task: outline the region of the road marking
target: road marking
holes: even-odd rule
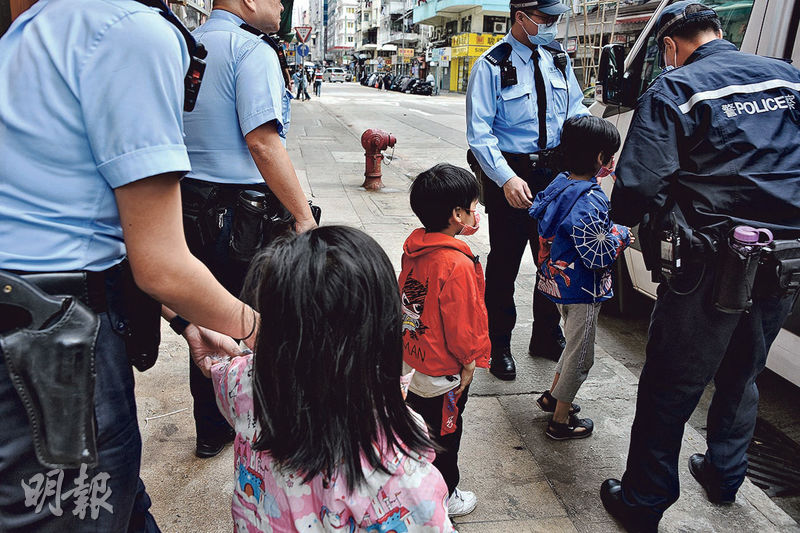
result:
[[[408,108],[409,111],[411,111],[419,113],[426,116],[431,116],[432,114],[418,109],[412,108]]]

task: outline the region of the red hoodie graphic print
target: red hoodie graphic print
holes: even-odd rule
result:
[[[488,335],[488,320],[484,302],[484,276],[479,260],[472,253],[468,245],[459,239],[437,232],[427,232],[421,228],[414,231],[405,242],[399,285],[402,299],[403,315],[402,331],[404,360],[408,365],[429,376],[440,376],[458,374],[464,365],[476,360],[476,366],[488,368],[491,347]]]

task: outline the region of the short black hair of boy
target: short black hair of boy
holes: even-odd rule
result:
[[[440,231],[447,228],[453,209],[460,207],[464,209],[470,209],[472,202],[478,199],[480,193],[478,181],[472,173],[465,169],[454,165],[441,163],[419,174],[412,183],[410,193],[410,202],[412,210],[428,232]]]
[[[564,124],[561,136],[559,149],[565,170],[579,175],[594,174],[598,154],[602,154],[601,160],[604,165],[608,164],[611,159],[619,148],[621,143],[619,132],[610,122],[602,118],[589,115],[590,116],[571,117]]]
[[[279,240],[254,260],[245,287],[258,287],[255,297],[262,324],[256,343],[253,378],[254,414],[260,426],[253,449],[268,451],[279,467],[300,474],[306,482],[321,474],[329,479],[338,473],[344,476],[344,484],[352,492],[365,481],[361,460],[362,454],[371,467],[389,474],[380,459],[387,453],[424,454],[435,447],[405,404],[400,387],[402,369],[401,302],[394,269],[385,252],[376,241],[358,229],[341,226],[326,226]]]

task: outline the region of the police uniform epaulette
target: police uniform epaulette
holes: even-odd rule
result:
[[[551,41],[553,42],[543,45],[541,45],[542,47],[556,53],[563,52],[564,52],[564,50],[561,44],[557,41]]]
[[[512,51],[511,43],[506,42],[502,42],[486,53],[485,58],[488,61],[493,65],[498,65],[509,57]]]
[[[288,87],[290,83],[290,78],[288,72],[288,64],[282,47],[275,39],[256,28],[245,23],[242,23],[239,27],[244,30],[257,36],[273,49],[276,53],[278,57],[285,84]]]

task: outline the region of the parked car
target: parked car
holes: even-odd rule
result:
[[[339,67],[331,67],[326,70],[323,74],[323,81],[330,82],[339,82],[344,83],[346,77],[344,69]]]
[[[348,82],[354,81],[353,80],[353,73],[349,70],[345,72],[345,81]]]

